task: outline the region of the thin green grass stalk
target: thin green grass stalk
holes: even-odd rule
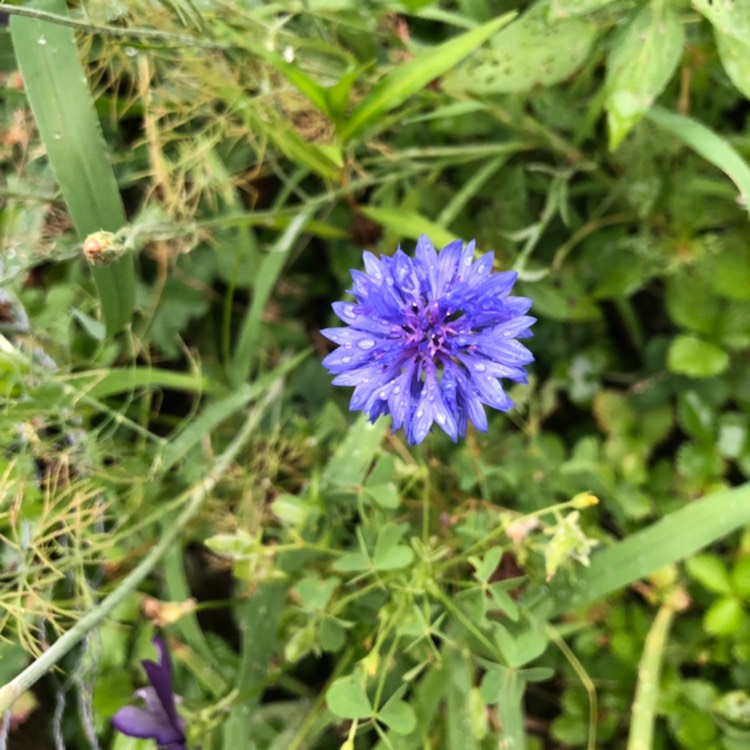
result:
[[[661,606],[648,633],[638,668],[638,680],[633,704],[627,750],[651,750],[652,744],[657,702],[659,697],[659,682],[663,657],[671,625],[676,612],[685,606],[684,594],[677,589],[666,603]]]
[[[13,17],[10,27],[16,58],[24,78],[28,98],[51,165],[55,173],[80,239],[100,230],[116,232],[126,224],[125,213],[92,97],[79,58],[78,49],[71,29],[36,18]],[[110,266],[92,268],[108,333],[118,333],[130,324],[133,310],[135,282],[132,255],[126,254]],[[64,15],[67,4],[62,0],[45,0],[44,7]]]
[[[249,377],[253,368],[261,326],[262,316],[277,280],[293,246],[304,230],[313,213],[313,209],[309,208],[300,211],[266,255],[261,265],[256,282],[254,285],[251,305],[243,321],[229,376],[230,380],[235,387],[246,381]]]
[[[37,659],[17,676],[0,688],[0,715],[4,714],[20,696],[49,671],[91,631],[100,625],[141,583],[152,571],[170,547],[174,544],[185,527],[201,509],[206,499],[217,485],[258,426],[259,421],[269,405],[278,395],[281,386],[277,383],[250,413],[237,434],[227,448],[216,460],[205,478],[183,495],[188,501],[174,523],[161,537],[158,542],[143,559],[97,607],[85,615]]]
[[[596,742],[598,707],[598,700],[595,684],[580,661],[554,627],[546,626],[545,632],[558,648],[576,673],[588,695],[589,705],[589,721],[587,745],[587,750],[596,750]]]
[[[196,36],[184,35],[147,28],[113,26],[94,24],[64,15],[65,7],[56,12],[24,6],[15,6],[3,3],[3,11],[9,15],[30,19],[94,34],[100,34],[127,39],[160,42],[162,46],[177,47],[191,46],[218,50],[227,49],[229,45],[217,42]]]

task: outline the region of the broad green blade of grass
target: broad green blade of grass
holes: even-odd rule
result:
[[[80,238],[100,230],[117,231],[126,223],[125,213],[91,94],[80,61],[72,29],[34,19],[11,17],[10,28],[17,61],[24,79],[27,95],[50,162]],[[132,257],[126,255],[111,266],[92,269],[108,334],[116,333],[130,324],[134,303],[134,274]],[[38,6],[61,14],[67,12],[64,0],[46,0]]]
[[[375,127],[378,119],[420,91],[432,81],[444,74],[475,50],[515,17],[516,13],[509,13],[502,16],[418,55],[414,60],[394,68],[364,98],[353,111],[340,131],[341,140],[348,141],[360,135],[366,130]]]
[[[253,368],[261,326],[261,318],[291,249],[304,230],[314,210],[309,208],[301,211],[269,250],[262,262],[253,289],[252,301],[241,327],[237,347],[230,366],[229,377],[231,383],[236,386],[248,380]]]
[[[575,572],[576,581],[567,584],[562,577],[556,578],[544,594],[536,593],[529,598],[528,605],[541,617],[552,618],[580,608],[616,591],[624,588],[669,564],[683,559],[750,523],[750,482],[739,487],[714,494],[701,500],[689,503],[646,528],[592,556],[589,568],[578,567]]]
[[[426,234],[436,246],[440,248],[457,239],[455,235],[438,224],[429,220],[417,212],[392,208],[383,208],[363,206],[359,208],[360,213],[399,237],[417,240],[421,234]]]
[[[659,107],[654,107],[645,115],[661,128],[673,134],[686,145],[726,174],[739,189],[745,209],[750,211],[750,166],[734,148],[723,138],[695,119],[670,112]]]

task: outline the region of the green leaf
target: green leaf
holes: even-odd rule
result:
[[[597,26],[587,19],[573,18],[549,21],[551,3],[545,1],[535,4],[515,22],[496,36],[491,49],[482,51],[473,59],[445,79],[444,88],[451,93],[468,92],[479,94],[509,93],[528,91],[537,86],[550,86],[571,76],[586,59],[597,33]]]
[[[417,240],[422,234],[426,234],[438,249],[459,238],[441,226],[431,221],[415,211],[404,210],[397,208],[388,208],[364,206],[359,209],[361,214],[388,230],[401,237]]]
[[[646,116],[660,127],[676,136],[697,153],[723,171],[735,184],[741,193],[743,204],[746,209],[750,208],[750,168],[747,163],[737,151],[724,139],[699,122],[691,118],[669,112],[658,107],[652,107]]]
[[[355,552],[350,552],[343,555],[332,566],[334,570],[342,572],[355,572],[367,570],[371,569],[371,561],[368,555],[360,551]]]
[[[373,712],[372,706],[365,690],[360,681],[356,680],[351,676],[336,679],[326,693],[326,700],[330,711],[340,718],[353,720],[369,718]]]
[[[709,20],[714,29],[744,41],[750,44],[750,0],[692,0],[692,5]]]
[[[366,485],[364,489],[366,494],[373,499],[379,507],[387,509],[395,509],[399,507],[399,494],[396,485],[392,482],[374,485]]]
[[[377,121],[388,112],[419,92],[432,81],[447,72],[514,18],[514,12],[502,16],[418,55],[413,60],[395,68],[367,94],[350,115],[340,131],[341,139],[347,141],[376,126]]]
[[[92,97],[81,65],[73,31],[64,26],[34,19],[13,16],[9,22],[17,61],[24,79],[27,95],[50,162],[81,241],[90,234],[102,230],[116,232],[126,224],[125,213]],[[92,268],[108,334],[119,332],[130,324],[134,303],[134,273],[132,255],[126,254],[110,266]],[[65,16],[67,4],[61,0],[47,0],[36,7]]]
[[[746,302],[750,299],[750,251],[744,241],[738,237],[739,242],[728,244],[708,259],[707,280],[716,294],[731,300]]]
[[[416,716],[414,710],[404,701],[397,697],[398,693],[389,699],[385,705],[377,712],[377,718],[398,734],[403,735],[408,735],[416,728]]]
[[[706,613],[703,619],[703,626],[707,633],[714,635],[729,635],[740,632],[746,625],[746,618],[742,606],[736,599],[727,597],[720,599],[713,603]]]
[[[692,390],[680,392],[678,399],[678,418],[680,426],[687,434],[702,441],[712,441],[716,438],[717,422],[715,409],[709,404],[696,392]]]
[[[735,564],[731,572],[731,581],[733,590],[740,596],[746,598],[750,598],[750,557],[741,557]]]
[[[321,580],[318,573],[311,573],[300,580],[294,589],[301,602],[302,607],[308,610],[313,611],[323,610],[327,605],[340,582],[339,578],[334,576]]]
[[[684,29],[679,13],[665,2],[643,7],[628,24],[620,29],[616,36],[607,62],[606,91],[606,107],[608,116],[609,136],[609,148],[614,150],[648,110],[670,80],[680,60],[684,41]]]
[[[729,595],[733,592],[728,570],[723,562],[718,556],[709,554],[695,555],[686,561],[686,567],[688,574],[702,585],[706,590],[723,595]]]
[[[730,80],[745,97],[750,99],[750,40],[744,40],[723,32],[716,28],[714,32],[722,65]]]
[[[217,554],[229,557],[236,560],[244,559],[254,555],[257,551],[259,546],[258,540],[242,529],[238,529],[235,533],[225,533],[217,534],[206,539],[204,543],[211,551]]]
[[[685,274],[676,274],[668,279],[665,299],[667,310],[672,320],[680,326],[707,335],[715,334],[720,326],[723,309],[722,301],[703,277]]]
[[[398,544],[406,529],[393,523],[387,523],[379,531],[373,555],[373,563],[375,568],[382,571],[398,569],[408,566],[414,558],[414,552],[409,546]]]
[[[715,345],[689,335],[677,335],[671,344],[668,353],[668,367],[672,372],[696,378],[712,377],[721,373],[726,369],[729,363],[729,357],[727,353]]]
[[[548,639],[541,628],[535,626],[532,622],[526,629],[517,634],[513,635],[506,629],[498,626],[495,631],[495,640],[507,662],[508,666],[515,668],[521,667],[539,657],[545,650],[548,644]]]
[[[723,695],[715,701],[712,707],[718,713],[725,719],[733,724],[746,730],[750,729],[750,694],[744,690],[735,690]],[[744,746],[747,742],[746,737],[742,742]]]
[[[725,413],[720,416],[717,443],[718,451],[722,457],[730,459],[737,459],[750,444],[750,422],[746,416],[738,413]]]
[[[475,567],[475,574],[478,580],[482,582],[487,582],[497,568],[503,555],[503,549],[499,546],[490,548],[481,560],[472,558],[468,561]]]
[[[550,9],[550,18],[554,19],[561,18],[566,18],[572,16],[577,16],[591,13],[617,1],[618,0],[551,0]]]
[[[337,652],[342,648],[346,640],[346,630],[337,619],[330,617],[324,617],[321,622],[318,635],[321,647],[326,651],[331,652]]]
[[[367,474],[379,450],[388,425],[387,421],[382,419],[373,425],[368,421],[364,415],[360,415],[354,423],[328,463],[322,473],[320,483],[321,492],[336,490],[349,489],[363,484]]]

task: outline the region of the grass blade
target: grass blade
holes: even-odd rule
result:
[[[229,374],[232,384],[236,386],[248,379],[252,370],[261,324],[262,315],[292,247],[304,230],[314,210],[310,208],[301,210],[264,258],[259,270],[257,279],[253,287],[253,296],[250,308],[243,322],[236,350],[233,357]]]
[[[515,17],[516,13],[508,13],[481,26],[450,40],[419,55],[413,60],[394,69],[381,81],[370,92],[353,111],[340,132],[342,140],[347,141],[357,136],[375,124],[379,118],[421,90],[432,81],[447,72],[486,41],[501,28],[506,25]]]
[[[72,29],[36,19],[13,17],[9,23],[17,61],[25,82],[27,95],[50,162],[80,238],[100,230],[117,231],[126,223],[125,213],[91,94],[85,79]],[[130,323],[134,302],[134,274],[132,257],[127,254],[110,267],[92,268],[108,333],[112,334],[123,329]],[[45,0],[43,9],[64,14],[67,6],[62,0]]]
[[[140,388],[165,388],[182,391],[208,392],[215,390],[215,386],[198,374],[189,374],[154,368],[131,368],[82,372],[66,376],[61,379],[66,385],[92,398],[100,399],[121,393],[129,393]]]
[[[658,107],[654,107],[647,113],[647,117],[663,129],[673,134],[694,151],[725,173],[739,189],[744,207],[750,211],[750,167],[738,152],[723,138],[696,120],[689,117],[673,113]]]
[[[669,564],[686,558],[708,545],[750,523],[750,482],[739,487],[716,493],[673,512],[641,531],[592,556],[590,567],[578,569],[576,582],[568,584],[557,578],[551,585],[548,592],[534,597],[527,604],[541,617],[552,618],[587,605],[604,596],[624,588]]]
[[[363,206],[359,208],[360,213],[399,237],[417,240],[422,234],[426,234],[437,247],[443,247],[458,238],[439,224],[429,220],[417,212],[392,208]]]

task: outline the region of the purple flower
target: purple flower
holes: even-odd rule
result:
[[[414,260],[398,249],[393,258],[364,252],[365,272],[352,271],[354,302],[335,302],[332,308],[347,327],[325,329],[320,333],[339,345],[322,363],[335,376],[334,385],[355,386],[349,409],[365,411],[372,423],[382,414],[392,415],[394,431],[404,425],[410,444],[422,442],[435,422],[455,441],[466,434],[468,419],[482,432],[488,428],[483,404],[505,411],[513,405],[498,378],[527,383],[525,365],[533,361],[532,353],[515,339],[531,336],[530,326],[536,321],[525,314],[532,304],[528,298],[508,296],[517,276],[516,272],[492,273],[494,253],[487,253],[474,262],[474,242],[453,241],[438,253],[424,234],[418,240]]]
[[[184,723],[177,713],[172,685],[171,665],[166,645],[160,637],[155,637],[152,641],[159,653],[159,664],[149,660],[141,661],[152,687],[142,688],[134,693],[144,701],[145,707],[128,706],[117,712],[111,721],[115,729],[130,737],[156,740],[158,746],[164,750],[186,750],[186,740],[184,732]]]

